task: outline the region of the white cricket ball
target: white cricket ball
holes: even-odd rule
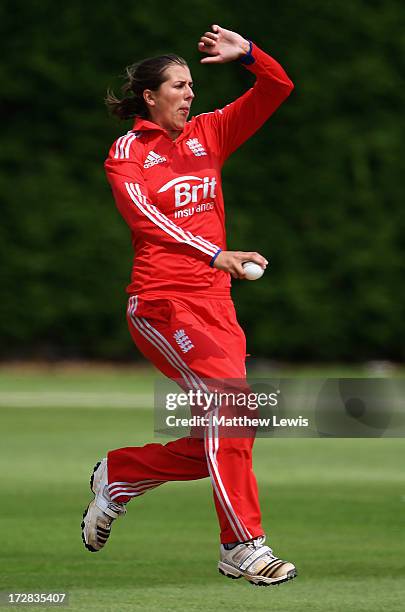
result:
[[[256,280],[260,278],[261,278],[264,273],[264,269],[260,266],[253,262],[249,261],[244,263],[243,262],[242,266],[245,272],[245,278],[248,280]]]

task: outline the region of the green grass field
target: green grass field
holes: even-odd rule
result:
[[[70,610],[127,611],[252,610],[332,612],[399,611],[404,609],[404,556],[405,498],[404,465],[405,439],[260,439],[256,442],[254,460],[260,489],[264,524],[275,552],[295,562],[300,575],[293,581],[276,588],[253,587],[243,580],[231,581],[217,573],[218,541],[216,520],[209,481],[168,484],[130,503],[127,516],[114,524],[112,536],[105,550],[92,555],[83,548],[80,533],[81,514],[90,499],[88,481],[92,465],[111,448],[153,441],[153,414],[147,406],[153,380],[147,373],[115,372],[22,373],[0,372],[1,460],[1,510],[2,518],[0,590],[16,592],[68,591]],[[29,609],[52,609],[34,606]]]

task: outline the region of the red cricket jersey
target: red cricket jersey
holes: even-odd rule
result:
[[[105,169],[118,209],[131,229],[134,254],[131,282],[127,289],[127,293],[202,291],[218,298],[230,293],[230,275],[211,266],[220,251],[226,249],[225,214],[221,180],[221,168],[228,156],[253,134],[289,95],[294,86],[283,69],[276,61],[253,44],[251,53],[241,60],[257,78],[254,86],[238,99],[219,110],[194,117],[187,123],[179,137],[174,142],[164,129],[148,120],[137,118],[131,131],[116,140],[105,163]]]

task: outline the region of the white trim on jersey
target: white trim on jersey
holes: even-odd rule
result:
[[[129,159],[130,153],[130,147],[132,143],[135,139],[139,137],[139,133],[134,132],[130,131],[116,140],[115,152],[114,159]]]
[[[184,230],[175,224],[153,205],[148,203],[145,195],[142,194],[139,184],[125,182],[125,186],[131,199],[138,209],[156,225],[179,242],[187,244],[212,257],[219,251],[219,247],[211,243],[200,236],[194,236],[191,232]]]

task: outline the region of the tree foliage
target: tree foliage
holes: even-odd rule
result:
[[[272,358],[310,360],[404,359],[403,336],[404,216],[402,212],[401,175],[405,153],[404,124],[405,7],[399,0],[356,0],[347,4],[335,1],[256,2],[254,11],[238,0],[227,7],[211,2],[177,0],[170,15],[161,3],[108,2],[95,6],[74,0],[62,6],[48,0],[8,1],[1,4],[3,60],[0,70],[2,116],[0,257],[3,265],[0,322],[3,358],[18,356],[125,358],[135,355],[124,323],[125,287],[129,277],[131,253],[127,228],[116,212],[103,170],[103,162],[112,140],[131,127],[108,118],[102,101],[108,86],[118,89],[124,66],[143,57],[171,51],[187,57],[197,86],[194,112],[202,112],[226,104],[252,84],[252,77],[238,65],[201,66],[195,43],[210,23],[219,23],[251,38],[280,61],[296,85],[294,93],[261,130],[229,160],[223,175],[230,249],[261,251],[271,262],[262,282],[233,284],[241,324],[247,329],[249,352]]]

